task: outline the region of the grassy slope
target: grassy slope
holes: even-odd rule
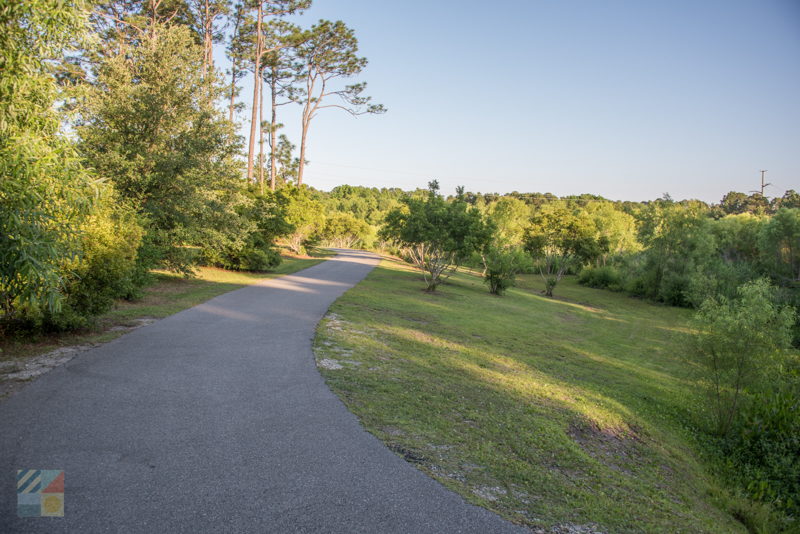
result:
[[[491,297],[478,277],[459,272],[438,294],[425,294],[418,275],[397,262],[385,260],[367,279],[335,303],[328,318],[321,323],[315,345],[318,359],[335,359],[345,367],[339,370],[321,369],[331,387],[361,419],[366,428],[407,459],[473,503],[483,505],[521,524],[546,527],[558,524],[593,524],[608,532],[743,532],[743,527],[715,505],[716,486],[701,463],[690,431],[682,422],[691,419],[700,398],[689,363],[682,359],[689,311],[649,304],[617,294],[585,288],[567,279],[556,289],[556,300],[539,295],[541,280],[526,276],[505,298]]]
[[[284,257],[282,262],[274,271],[267,273],[256,273],[238,272],[206,267],[197,268],[194,278],[186,278],[178,274],[166,272],[156,272],[154,284],[145,289],[143,298],[132,302],[120,301],[110,311],[98,318],[96,326],[88,331],[45,336],[41,336],[35,340],[0,339],[0,360],[33,356],[64,346],[106,342],[125,333],[124,329],[110,330],[114,327],[135,325],[138,318],[162,318],[198,304],[226,292],[246,286],[261,280],[295,272],[321,262],[328,253],[324,251],[316,257]]]

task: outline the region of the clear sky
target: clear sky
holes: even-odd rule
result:
[[[717,203],[728,190],[749,191],[758,187],[761,169],[767,169],[768,196],[781,196],[786,188],[800,190],[800,0],[628,0],[500,0],[493,2],[467,0],[315,0],[313,8],[295,20],[306,27],[321,18],[340,19],[356,30],[361,52],[370,62],[360,79],[368,81],[368,93],[389,109],[385,115],[354,118],[336,109],[323,110],[311,125],[305,183],[326,190],[343,183],[409,189],[424,187],[429,179],[438,178],[444,193],[451,193],[458,184],[479,192],[551,192],[558,195],[592,193],[619,200],[653,200],[668,191],[674,198],[696,198]],[[295,144],[299,139],[299,107],[280,110],[285,132]],[[253,81],[246,80],[242,96],[248,107],[239,117],[243,124],[248,117]],[[218,49],[218,66],[227,67]]]

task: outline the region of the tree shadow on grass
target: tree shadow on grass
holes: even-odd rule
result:
[[[555,300],[518,295],[496,300],[476,291],[474,281],[459,279],[447,288],[459,298],[433,299],[417,292],[414,274],[380,266],[369,278],[333,307],[344,325],[334,333],[321,328],[322,340],[348,351],[348,358],[361,363],[324,373],[330,385],[373,433],[399,450],[412,452],[419,467],[468,498],[527,525],[551,525],[566,518],[571,522],[597,522],[612,531],[703,532],[737,531],[732,519],[709,503],[707,477],[682,428],[696,394],[681,374],[680,360],[674,357],[654,367],[643,354],[621,356],[618,341],[637,328],[636,317],[628,317],[618,323],[604,319],[603,314]],[[601,334],[599,341],[562,340],[559,313],[575,314],[581,323],[579,333],[589,337]],[[657,343],[663,352],[672,346],[670,338],[653,333],[626,348],[626,352]],[[523,324],[529,315],[542,321],[534,326]],[[399,428],[401,433],[386,433],[384,428]]]

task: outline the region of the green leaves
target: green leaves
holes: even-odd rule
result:
[[[488,245],[493,235],[494,227],[484,221],[479,211],[462,200],[445,201],[438,193],[438,184],[432,181],[428,195],[424,198],[406,197],[402,199],[403,206],[390,211],[378,236],[406,249],[416,264],[431,277],[425,279],[431,292],[440,282],[440,277],[445,271],[461,262],[474,252],[481,250]]]
[[[704,368],[711,398],[715,425],[718,433],[725,436],[735,421],[741,406],[740,396],[747,387],[768,375],[768,369],[774,367],[776,352],[789,346],[795,314],[790,308],[779,308],[774,303],[774,290],[766,279],[759,279],[742,285],[735,300],[709,298],[703,303],[696,316],[694,325],[698,332],[694,340],[694,351]]]
[[[61,305],[63,280],[62,263],[76,255],[76,242],[80,234],[76,228],[81,217],[91,209],[96,193],[96,182],[81,166],[69,142],[59,134],[59,118],[53,108],[59,93],[55,80],[49,71],[48,60],[60,56],[67,46],[82,35],[85,20],[84,1],[31,0],[26,2],[0,1],[0,146],[0,309],[7,320],[12,318],[21,306],[42,307],[57,310]]]
[[[193,259],[186,252],[186,245],[220,246],[226,241],[233,245],[255,228],[239,216],[236,207],[244,201],[236,159],[239,146],[229,125],[212,103],[223,91],[212,77],[202,75],[203,50],[185,26],[164,26],[155,22],[138,41],[130,44],[125,53],[103,57],[95,66],[97,75],[83,112],[84,121],[77,130],[81,138],[81,149],[96,170],[111,179],[122,196],[132,202],[138,211],[148,219],[151,239],[163,251],[171,266],[184,270]]]

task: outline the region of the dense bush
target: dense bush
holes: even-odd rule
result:
[[[320,242],[320,234],[325,225],[326,219],[322,203],[314,198],[307,187],[287,186],[279,191],[280,195],[285,198],[285,219],[292,229],[285,238],[286,245],[296,254],[301,254]]]
[[[737,291],[737,299],[730,300],[723,297],[706,299],[695,316],[694,327],[698,334],[693,339],[694,355],[703,370],[703,378],[709,394],[709,406],[715,432],[724,436],[736,425],[746,392],[763,381],[775,367],[777,355],[789,346],[791,325],[794,321],[794,311],[789,308],[776,306],[774,289],[765,278],[743,284]]]
[[[248,192],[247,196],[237,207],[236,216],[241,234],[238,239],[208,239],[201,251],[201,261],[205,264],[227,269],[247,271],[265,271],[273,269],[281,263],[281,256],[274,244],[276,239],[286,235],[295,228],[286,221],[287,207],[292,198],[280,191],[260,193],[253,190]]]
[[[60,266],[62,304],[56,308],[32,304],[23,307],[17,326],[32,331],[65,331],[89,326],[95,317],[109,310],[116,299],[137,297],[146,278],[138,256],[144,231],[132,209],[123,204],[117,204],[110,188],[105,187],[96,202],[93,211],[87,216],[76,230],[79,236],[75,249],[75,255],[64,260]]]
[[[583,268],[580,273],[578,280],[580,284],[595,288],[604,289],[609,289],[613,291],[621,291],[624,289],[623,284],[623,278],[619,271],[614,267],[610,265],[596,267],[588,266]]]
[[[800,517],[800,377],[794,375],[789,383],[780,385],[773,391],[765,391],[757,394],[743,407],[741,419],[723,445],[729,471],[755,500],[768,502],[777,508],[782,509],[796,517]]]
[[[86,20],[84,11],[74,3],[30,0],[23,2],[4,2],[0,10],[0,143],[0,318],[3,322],[16,321],[21,309],[40,308],[58,311],[63,300],[61,270],[62,263],[74,257],[79,236],[76,228],[91,208],[96,178],[83,168],[71,142],[61,134],[56,104],[62,96],[52,73],[52,63],[62,56],[72,42],[83,34]]]
[[[513,287],[516,276],[523,268],[531,263],[530,258],[525,252],[520,249],[504,249],[492,247],[483,254],[484,272],[484,281],[489,287],[490,293],[497,295],[502,295],[508,288]]]
[[[327,242],[331,246],[339,248],[352,248],[372,243],[367,243],[372,234],[372,229],[368,224],[349,213],[336,212],[329,215],[320,233],[320,237],[323,242]]]

